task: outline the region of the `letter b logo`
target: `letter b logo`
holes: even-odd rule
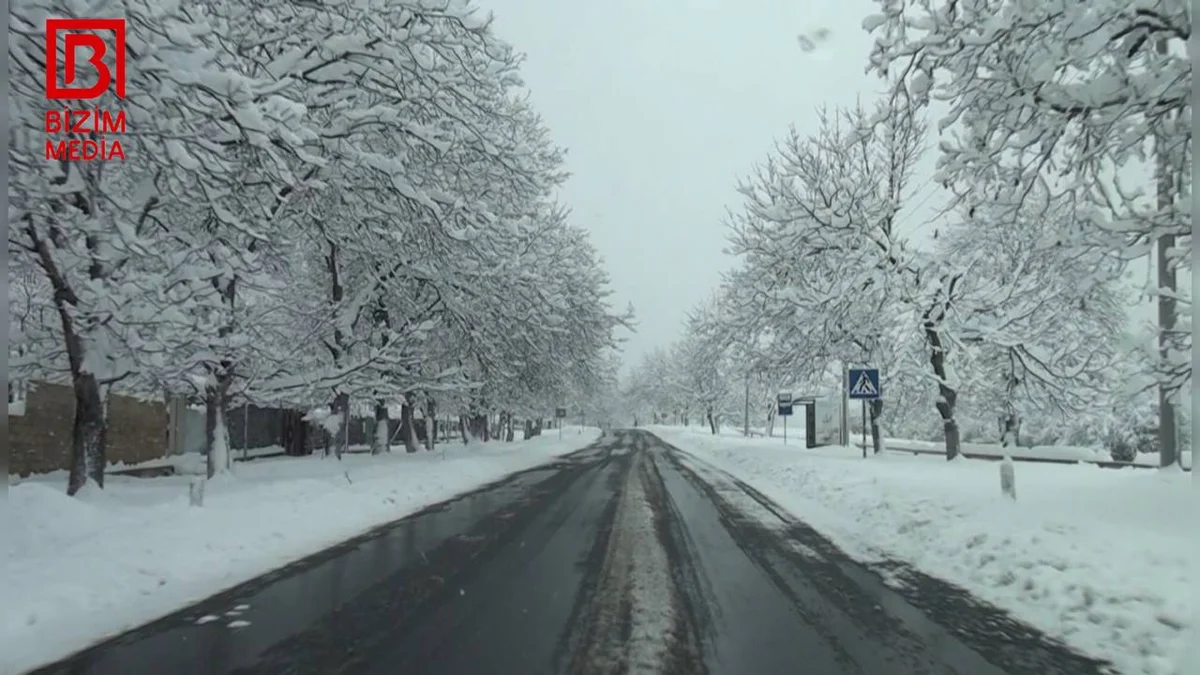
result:
[[[98,98],[115,83],[115,93],[120,98],[125,98],[125,41],[126,19],[46,19],[46,77],[45,86],[47,98],[53,100],[82,100]],[[91,87],[70,87],[76,79],[79,64],[78,52],[81,47],[91,49],[87,61],[97,72],[97,81]],[[103,59],[107,53],[107,44],[99,31],[110,31],[114,33],[115,43],[115,76]],[[63,72],[63,87],[58,85],[58,34],[63,33],[65,60]]]

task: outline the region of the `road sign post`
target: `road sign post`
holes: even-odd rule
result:
[[[783,416],[783,436],[784,444],[787,445],[787,418],[793,414],[793,401],[791,392],[781,392],[777,395],[778,415]]]
[[[557,407],[555,411],[555,415],[559,433],[559,440],[562,440],[562,435],[563,421],[566,417],[567,411],[565,407]]]
[[[863,458],[867,458],[867,401],[862,399],[861,412],[862,436]]]
[[[867,402],[881,399],[881,393],[879,369],[875,368],[850,368],[848,372],[847,382],[848,390],[848,398],[852,400],[860,400],[862,404],[862,418],[863,458],[867,457],[866,437],[867,419]]]

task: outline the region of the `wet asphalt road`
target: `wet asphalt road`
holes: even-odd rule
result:
[[[850,562],[830,543],[743,484],[642,431],[620,431],[552,465],[532,470],[420,513],[230,591],[36,672],[106,675],[214,675],[219,673],[299,675],[616,675],[626,673],[741,675],[1087,675],[1106,671],[945,584],[894,565],[886,572],[907,582],[898,592],[884,585],[877,574]]]

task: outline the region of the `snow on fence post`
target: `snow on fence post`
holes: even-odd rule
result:
[[[1000,464],[1000,477],[1002,494],[1007,497],[1014,500],[1016,499],[1015,486],[1015,470],[1014,463],[1010,455],[1006,454]]]
[[[189,505],[193,507],[203,507],[204,493],[206,480],[200,476],[193,476],[189,484]]]

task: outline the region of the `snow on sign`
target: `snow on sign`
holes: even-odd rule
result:
[[[850,369],[848,378],[849,388],[848,397],[853,400],[873,400],[881,398],[880,391],[880,385],[879,370],[874,368]]]

